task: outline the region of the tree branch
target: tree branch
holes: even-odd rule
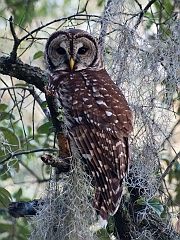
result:
[[[172,168],[174,164],[178,159],[179,157],[180,159],[180,151],[179,151],[174,158],[170,163],[164,172],[161,176],[159,180],[159,185],[161,183],[164,178],[165,178]]]
[[[11,202],[8,207],[8,211],[11,216],[15,218],[24,217],[28,217],[36,215],[37,212],[39,208],[39,205],[43,205],[43,201],[39,199],[37,200],[35,199],[28,202],[23,201],[15,202]]]
[[[40,90],[43,92],[44,92],[44,87],[46,84],[46,72],[37,67],[34,67],[24,63],[19,59],[15,62],[14,63],[10,57],[1,56],[3,57],[0,57],[0,73],[4,75],[8,75],[12,77],[16,77],[17,79],[22,80],[29,84],[33,84],[35,86]]]
[[[139,17],[136,24],[135,23],[134,29],[137,29],[139,25],[140,24],[142,19],[144,15],[148,10],[155,1],[156,3],[156,0],[150,0],[143,10],[140,12]]]
[[[48,151],[56,151],[57,153],[58,149],[54,148],[43,148],[41,149],[36,149],[30,150],[19,152],[14,152],[10,153],[10,155],[6,158],[1,161],[0,164],[3,164],[4,163],[13,157],[14,157],[24,154],[29,154],[37,152]]]
[[[10,28],[14,41],[13,49],[11,53],[10,52],[10,57],[13,63],[14,61],[15,63],[17,56],[17,50],[19,45],[21,41],[20,40],[17,36],[15,32],[15,30],[13,24],[13,20],[12,15],[9,19],[10,24]]]

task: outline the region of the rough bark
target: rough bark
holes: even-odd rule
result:
[[[31,84],[35,86],[40,90],[43,92],[44,92],[44,87],[46,83],[46,72],[37,67],[34,67],[24,63],[19,59],[17,61],[13,62],[11,58],[3,56],[1,57],[0,58],[0,73],[4,75],[8,75],[12,77],[14,77],[20,80],[22,80],[29,84]]]

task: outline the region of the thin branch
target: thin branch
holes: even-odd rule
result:
[[[180,123],[180,120],[178,120],[173,127],[169,133],[169,134],[164,140],[162,143],[162,147],[165,143],[165,142],[169,140],[169,139],[172,135],[176,128]],[[177,113],[176,112],[176,114],[177,114]]]
[[[1,161],[0,164],[2,164],[14,157],[16,157],[20,155],[27,154],[29,154],[37,152],[51,151],[55,151],[58,152],[59,150],[55,148],[40,148],[38,149],[28,150],[20,152],[13,152],[9,154],[9,156]]]
[[[12,35],[14,39],[14,43],[12,52],[10,53],[10,57],[13,63],[14,61],[15,63],[17,56],[17,50],[19,45],[21,41],[20,40],[17,36],[15,32],[14,25],[13,27],[13,23],[12,19],[13,21],[12,15],[9,19],[10,24],[10,28]]]
[[[140,9],[141,11],[142,9],[142,5],[136,0],[135,1],[138,5]]]
[[[30,84],[29,87],[28,91],[29,91],[34,98],[34,99],[39,105],[44,113],[48,120],[50,120],[51,116],[50,117],[50,113],[47,107],[43,107],[42,105],[44,101],[39,97],[39,93],[38,95],[35,90],[33,85]]]
[[[77,14],[80,14],[86,11],[87,6],[89,2],[89,0],[87,0],[84,6],[81,11],[77,12]]]
[[[36,178],[38,183],[41,181],[41,180],[37,174],[34,174],[36,173],[25,164],[24,163],[22,160],[19,160],[19,163],[28,171],[29,171],[32,176]]]
[[[153,3],[157,1],[158,0],[152,0],[148,2],[148,3],[142,11],[140,12],[139,17],[136,24],[135,23],[134,29],[137,29],[142,20],[143,17],[145,13],[146,13]]]
[[[80,18],[81,17],[85,17],[85,19],[85,20],[89,19],[90,18],[95,18],[99,19],[97,18],[101,19],[101,17],[97,15],[89,14],[75,14],[67,17],[61,18],[56,19],[45,24],[33,30],[26,35],[20,39],[21,42],[33,34],[50,25],[58,22],[65,21],[65,22],[69,20],[84,20],[84,19]],[[79,18],[77,18],[78,16]],[[97,21],[96,19],[95,21]],[[93,19],[92,20],[93,22]]]
[[[81,16],[81,14],[77,14],[66,18],[57,19],[53,21],[39,27],[30,32],[20,39],[17,36],[15,32],[14,26],[13,24],[17,25],[13,22],[12,16],[9,18],[10,28],[14,41],[14,43],[12,51],[10,54],[10,57],[11,63],[15,63],[17,58],[17,50],[21,42],[25,40],[26,38],[27,40],[27,37],[31,36],[34,42],[34,40],[33,33],[37,33],[39,31],[43,28],[53,23],[60,21],[66,21],[72,19],[70,18],[74,18],[74,20],[77,16]],[[87,20],[87,15],[83,14],[82,16],[85,16]],[[24,30],[27,32],[27,30],[23,29]],[[33,43],[29,44],[32,45],[32,44]]]
[[[164,178],[165,178],[172,168],[175,163],[180,157],[180,151],[179,151],[174,158],[170,163],[164,172],[161,176],[159,180],[159,185],[161,183]]]
[[[21,86],[15,86],[0,88],[0,91],[4,91],[14,89],[20,89],[29,91],[32,96],[33,96],[34,100],[38,103],[45,115],[48,119],[49,121],[50,119],[50,113],[48,109],[49,108],[43,107],[42,106],[42,105],[44,101],[45,100],[42,100],[36,92],[33,85],[31,84],[30,83],[29,88]]]

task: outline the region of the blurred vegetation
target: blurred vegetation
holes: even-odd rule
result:
[[[7,207],[10,202],[22,200],[27,201],[40,197],[49,179],[50,173],[50,167],[44,165],[40,159],[41,155],[49,149],[56,147],[52,125],[44,113],[43,109],[47,108],[44,94],[35,89],[35,93],[43,99],[42,103],[37,102],[29,90],[30,86],[26,83],[13,78],[1,75],[0,78],[0,183],[0,239],[5,240],[26,240],[30,234],[31,230],[26,218],[15,219],[8,214]],[[101,14],[104,4],[104,0],[91,1],[86,5],[86,1],[74,1],[66,0],[62,1],[34,0],[3,0],[0,5],[0,28],[2,32],[0,35],[2,42],[7,38],[10,43],[6,50],[1,43],[0,46],[1,55],[10,54],[12,42],[9,38],[10,34],[9,30],[8,19],[12,16],[15,23],[15,28],[21,29],[20,36],[23,30],[30,30],[47,22],[57,18],[61,18],[82,11],[85,13]],[[149,9],[142,15],[144,32],[150,31],[147,37],[154,38],[156,34],[162,33],[162,43],[166,40],[166,36],[172,35],[168,27],[178,18],[179,10],[179,1],[165,0],[161,1],[155,1]],[[180,162],[176,161],[168,174],[167,184],[172,185],[176,185],[175,192],[170,192],[168,205],[175,207],[180,205]],[[37,66],[43,66],[43,53],[44,41],[40,45],[36,45],[32,52],[32,56],[24,55],[22,57]],[[159,200],[155,198],[148,202],[144,199],[140,199],[138,204],[144,206],[149,204],[154,211],[160,216],[164,208]],[[180,94],[174,87],[172,97],[172,101],[176,106],[180,115]],[[169,152],[162,157],[165,169],[169,164],[174,156],[171,150],[163,146]],[[135,1],[137,13],[141,11],[148,1]],[[178,118],[171,135],[169,141],[175,137],[180,122]],[[110,239],[105,232],[102,230],[97,233],[100,239]],[[168,81],[165,79],[163,83],[168,87]],[[164,95],[164,102],[168,96]],[[22,49],[26,48],[21,44]],[[38,148],[40,152],[35,152]]]

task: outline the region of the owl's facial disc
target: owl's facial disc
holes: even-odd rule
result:
[[[77,37],[71,36],[71,37],[65,34],[61,34],[55,38],[50,41],[48,48],[48,53],[49,59],[47,59],[47,62],[49,62],[49,66],[53,69],[57,70],[70,71],[79,71],[87,68],[92,66],[92,65],[97,58],[97,47],[95,43],[90,39],[86,37],[82,36],[75,36]]]

